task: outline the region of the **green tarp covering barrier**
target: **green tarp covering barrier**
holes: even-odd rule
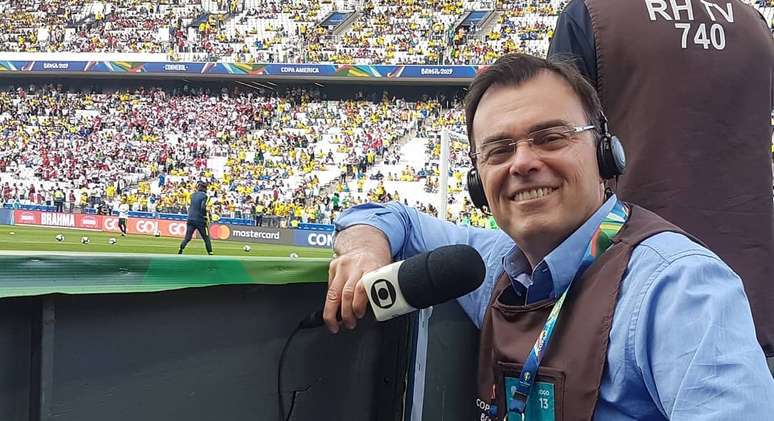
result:
[[[0,298],[39,295],[55,293],[77,294],[153,292],[185,288],[237,284],[262,284],[277,285],[295,283],[327,283],[329,258],[302,258],[210,256],[189,256],[146,254],[79,253],[45,253],[2,251],[0,255]]]

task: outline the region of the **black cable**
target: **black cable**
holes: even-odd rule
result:
[[[293,331],[285,342],[285,346],[282,347],[282,351],[280,354],[279,366],[277,368],[277,402],[279,406],[279,421],[289,421],[295,405],[295,391],[294,393],[294,398],[291,402],[287,417],[285,415],[285,403],[282,399],[282,367],[285,360],[285,355],[287,352],[291,342],[298,332],[305,327],[303,320]]]
[[[287,415],[285,415],[285,409],[281,391],[282,377],[282,370],[286,353],[292,340],[297,333],[304,329],[316,328],[324,325],[322,310],[319,310],[302,319],[290,335],[286,341],[281,352],[278,365],[277,380],[278,407],[279,409],[279,421],[289,421],[293,411],[297,391],[293,391],[293,398]],[[337,314],[337,319],[341,320],[340,314]]]

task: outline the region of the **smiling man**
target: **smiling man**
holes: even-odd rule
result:
[[[470,404],[482,409],[480,419],[574,420],[725,420],[729,419],[764,420],[774,412],[774,386],[755,332],[741,280],[724,262],[688,234],[649,211],[605,194],[603,181],[624,169],[617,142],[609,133],[595,90],[570,65],[515,53],[503,57],[473,80],[466,102],[466,115],[473,165],[467,185],[475,204],[492,212],[501,230],[483,230],[444,222],[397,203],[363,205],[348,210],[337,220],[336,257],[331,263],[324,317],[330,331],[337,332],[341,325],[351,329],[366,312],[367,300],[360,278],[365,273],[399,259],[449,244],[467,244],[476,248],[486,261],[487,275],[481,288],[458,300],[481,332],[477,402]]]
[[[500,227],[520,245],[530,264],[534,266],[574,231],[602,205],[605,192],[596,169],[595,146],[591,129],[595,128],[577,96],[561,76],[550,72],[542,72],[535,75],[528,84],[495,86],[485,90],[475,110],[468,107],[472,122],[471,139],[476,145],[476,152],[472,152],[473,159],[480,163],[478,170],[481,177],[487,180],[483,187],[491,209]],[[474,85],[470,102],[476,101],[475,96],[485,85]],[[521,146],[515,139],[523,139]]]

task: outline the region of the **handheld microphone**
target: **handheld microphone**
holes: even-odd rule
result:
[[[419,254],[403,261],[396,262],[365,274],[361,280],[366,290],[371,308],[377,320],[384,321],[421,309],[457,298],[475,290],[482,284],[485,274],[485,265],[479,253],[472,247],[465,245],[452,245],[441,247],[432,251]],[[311,328],[323,325],[322,310],[311,314],[300,323],[300,328]]]

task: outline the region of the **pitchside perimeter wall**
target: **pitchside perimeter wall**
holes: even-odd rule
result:
[[[44,253],[2,252],[0,256],[0,411],[0,421],[60,421],[278,420],[277,385],[278,363],[283,344],[300,320],[319,307],[325,294],[328,262],[324,259],[233,258],[229,257]],[[295,420],[401,420],[412,318],[400,318],[387,323],[366,322],[362,329],[333,336],[320,328],[301,331],[288,348],[283,368],[282,395]]]

